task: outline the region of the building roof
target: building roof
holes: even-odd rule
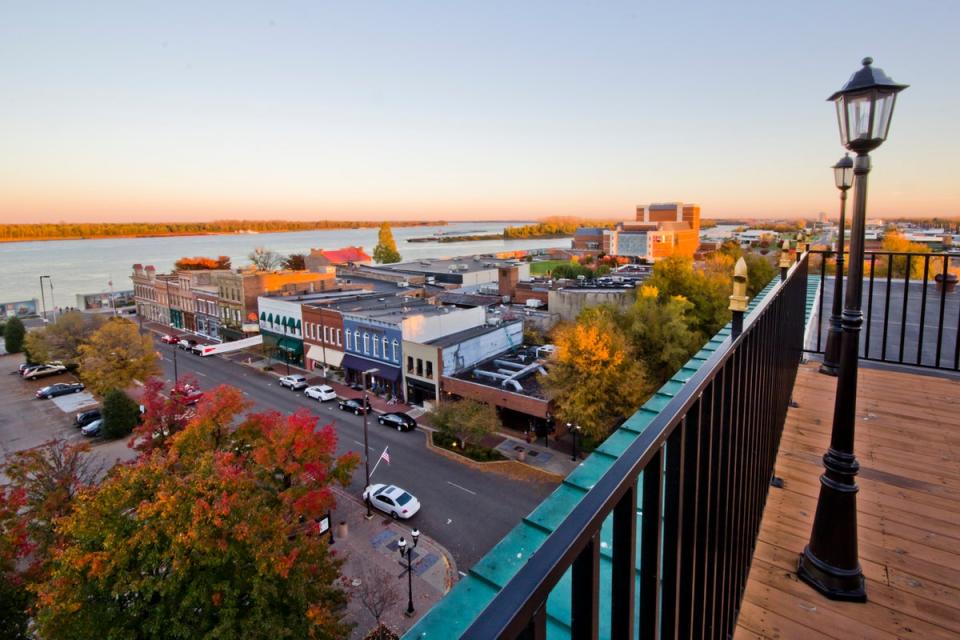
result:
[[[369,262],[372,258],[359,246],[350,246],[335,250],[311,249],[311,254],[316,257],[317,256],[324,258],[332,264],[343,264],[361,262]]]
[[[501,303],[502,299],[498,296],[464,293],[446,291],[434,296],[441,303],[462,306],[488,306]]]
[[[487,359],[467,369],[456,374],[451,377],[506,391],[543,399],[547,399],[537,377],[541,369],[546,369],[545,361],[537,357],[535,353],[536,347],[521,346],[512,352],[503,353]],[[500,376],[511,375],[524,370],[524,374],[512,379],[521,386],[519,390],[511,384],[504,386],[501,378],[485,375],[484,372],[496,374]]]
[[[425,344],[438,347],[443,348],[464,342],[473,338],[500,330],[504,327],[501,323],[496,325],[482,325],[437,338],[426,342]],[[522,322],[518,320],[514,322]]]
[[[432,259],[379,265],[378,269],[384,269],[401,272],[431,274],[464,273],[489,270],[503,266],[510,266],[519,263],[515,258],[506,259],[498,258],[488,254],[450,258]]]

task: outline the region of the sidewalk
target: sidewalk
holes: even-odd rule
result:
[[[401,521],[395,521],[375,510],[373,518],[365,519],[366,508],[359,500],[336,488],[337,507],[331,515],[335,541],[331,549],[346,562],[340,571],[349,599],[345,618],[356,625],[349,638],[358,640],[375,626],[375,620],[362,604],[359,592],[364,589],[363,578],[381,581],[374,587],[381,596],[386,590],[388,603],[381,620],[401,635],[450,590],[457,578],[457,570],[449,551],[422,533],[414,551],[412,586],[415,614],[408,618],[405,614],[408,601],[408,579],[398,551],[398,540],[403,536],[408,545],[412,543],[411,526]],[[340,522],[346,522],[348,531],[346,538],[337,537],[337,529]]]
[[[571,451],[568,445],[565,450],[553,448],[554,442],[551,437],[551,447],[544,447],[541,439],[529,444],[522,438],[501,431],[496,434],[504,440],[494,448],[509,459],[518,460],[521,451],[526,454],[523,463],[535,468],[565,477],[580,465],[585,455],[581,455],[579,460],[575,461],[571,459]]]

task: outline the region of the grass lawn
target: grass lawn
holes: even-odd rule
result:
[[[557,266],[570,264],[569,260],[548,260],[544,261],[535,261],[530,263],[530,269],[531,275],[543,275],[550,271]]]

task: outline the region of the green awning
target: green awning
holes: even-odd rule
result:
[[[277,343],[276,348],[286,352],[291,355],[295,355],[298,356],[303,354],[303,343],[298,340],[290,338],[281,338]]]

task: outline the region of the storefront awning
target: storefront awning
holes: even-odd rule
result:
[[[378,373],[373,376],[389,381],[396,382],[400,380],[402,376],[401,369],[378,361],[371,360],[350,354],[344,354],[341,367],[362,372],[374,368],[380,369]]]
[[[344,352],[327,347],[325,348],[319,345],[310,345],[307,355],[308,359],[321,363],[324,363],[329,366],[340,367],[344,358]]]
[[[298,356],[303,354],[303,345],[300,341],[290,338],[281,338],[276,345],[276,349],[287,352],[289,354]]]

